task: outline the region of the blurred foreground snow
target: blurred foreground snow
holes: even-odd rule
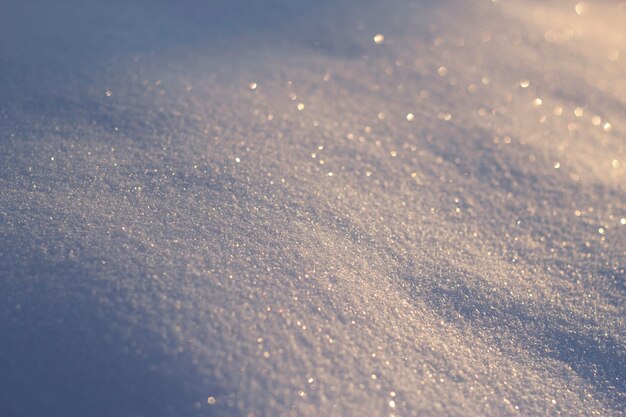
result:
[[[1,416],[440,416],[579,415],[622,416],[626,407],[626,29],[626,1],[513,1],[323,1],[57,2],[4,0],[0,6],[0,403]]]

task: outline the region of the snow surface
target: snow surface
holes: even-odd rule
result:
[[[2,0],[0,14],[0,416],[395,416],[626,415],[626,376],[626,1],[432,1],[268,0],[59,2]]]

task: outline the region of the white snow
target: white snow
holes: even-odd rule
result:
[[[0,11],[0,416],[542,416],[547,415],[624,416],[626,407],[626,28],[626,1],[320,1],[54,2],[5,0]]]

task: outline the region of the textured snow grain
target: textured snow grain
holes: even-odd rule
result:
[[[23,2],[7,0],[0,9],[0,416],[540,416],[548,415],[623,416],[626,405],[626,83],[625,2],[518,1],[444,2],[269,1],[157,2]]]

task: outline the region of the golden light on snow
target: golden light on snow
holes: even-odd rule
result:
[[[109,293],[98,286],[102,273],[110,274],[121,294],[112,305],[121,330],[106,346],[148,345],[153,331],[177,336],[163,349],[145,351],[146,365],[158,364],[157,376],[182,386],[148,408],[179,404],[189,409],[246,415],[279,415],[296,411],[305,417],[334,414],[400,416],[417,411],[434,415],[490,410],[501,413],[619,415],[615,344],[621,332],[613,278],[623,275],[626,204],[622,197],[626,179],[625,116],[619,105],[625,100],[626,28],[614,23],[626,15],[626,0],[554,2],[488,0],[463,4],[406,0],[383,4],[384,14],[351,0],[332,5],[339,19],[322,19],[315,1],[293,9],[298,16],[272,10],[266,23],[263,6],[249,31],[240,30],[247,17],[222,24],[235,27],[207,50],[217,20],[186,30],[173,26],[173,45],[162,35],[140,40],[147,54],[100,44],[106,62],[88,62],[64,75],[53,73],[62,63],[52,62],[50,79],[34,85],[0,78],[9,107],[15,97],[19,107],[0,112],[20,122],[0,124],[10,151],[3,181],[11,195],[0,202],[5,232],[33,224],[21,241],[2,246],[16,286],[27,277],[21,261],[34,259],[36,268],[51,266],[52,277],[85,278],[85,304]],[[48,42],[51,49],[39,63],[36,51],[15,53],[17,69],[41,63],[63,50]],[[56,271],[56,258],[37,260],[41,248],[55,255],[60,244],[78,267]],[[25,336],[39,338],[23,309],[12,317]],[[492,337],[503,339],[494,323],[509,324],[505,356],[492,347]],[[132,37],[137,20],[126,18],[112,26],[123,39]],[[61,339],[42,326],[42,338],[58,351],[76,341]],[[249,49],[237,50],[253,38],[258,21],[267,26]],[[577,372],[553,372],[554,355],[560,367],[595,375],[572,378]],[[45,408],[54,393],[32,396]],[[24,306],[31,295],[27,285],[19,302]],[[79,234],[57,236],[57,230],[80,230]],[[132,334],[136,320],[148,331]],[[81,381],[62,372],[59,381]],[[23,43],[33,45],[45,32]],[[561,285],[564,276],[577,285]],[[345,19],[349,28],[333,27]],[[140,390],[139,397],[159,397]],[[71,394],[77,386],[61,386]],[[77,365],[91,365],[90,356]]]
[[[578,16],[582,16],[585,14],[586,10],[586,5],[585,3],[581,1],[575,5],[575,11]]]

